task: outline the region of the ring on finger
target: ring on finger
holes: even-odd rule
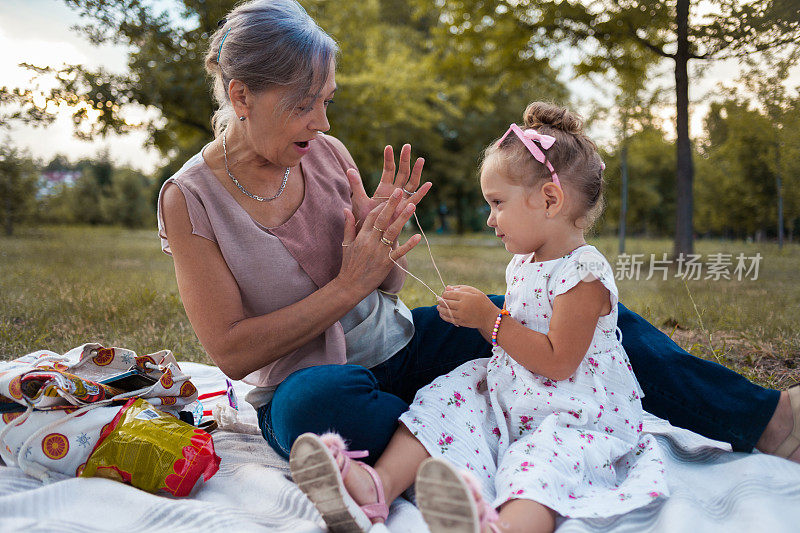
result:
[[[381,236],[380,241],[384,244],[390,247],[394,246],[393,245],[393,242],[387,239],[383,236]]]
[[[375,225],[373,225],[373,228],[379,232],[379,233],[383,234],[385,230],[380,228]]]
[[[401,190],[406,194],[409,196],[413,196],[414,192],[415,191],[409,191],[402,187]]]

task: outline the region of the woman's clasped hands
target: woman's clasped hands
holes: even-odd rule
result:
[[[414,214],[416,207],[431,187],[430,181],[419,187],[424,159],[418,158],[412,170],[410,164],[411,145],[404,145],[401,151],[399,170],[396,174],[392,147],[388,145],[384,152],[384,162],[381,180],[373,196],[368,198],[357,170],[352,169],[347,172],[352,192],[352,210],[344,209],[345,225],[342,244],[343,250],[342,265],[339,276],[353,286],[359,286],[368,292],[381,284],[396,264],[421,241],[421,234],[415,234],[400,246],[397,241],[403,227]]]
[[[346,171],[352,193],[352,211],[356,219],[356,226],[359,230],[367,214],[383,202],[387,201],[394,190],[401,190],[405,202],[398,203],[398,209],[402,210],[407,203],[418,204],[431,188],[432,184],[428,181],[420,186],[422,170],[425,162],[423,158],[417,158],[412,169],[410,164],[411,158],[411,145],[405,143],[400,152],[399,169],[395,166],[394,153],[392,146],[386,146],[384,150],[383,170],[380,181],[372,197],[367,196],[363,183],[357,170],[353,169]],[[394,214],[399,217],[399,212]]]

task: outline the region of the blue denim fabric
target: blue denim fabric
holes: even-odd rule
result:
[[[734,451],[751,452],[777,406],[780,391],[763,388],[721,365],[692,356],[642,317],[619,304],[618,326],[623,334],[622,344],[628,355],[635,374],[645,394],[642,403],[645,410],[668,421],[675,426],[686,428],[710,438],[730,443]]]
[[[370,370],[356,365],[322,365],[296,371],[286,378],[277,388],[271,402],[259,409],[258,419],[264,437],[276,452],[287,458],[291,445],[300,434],[307,432],[321,433],[330,430],[340,433],[349,443],[350,450],[369,450],[368,464],[375,461],[388,443],[397,426],[397,420],[414,398],[416,391],[437,377],[470,360],[489,356],[492,348],[475,329],[454,326],[441,320],[435,306],[415,308],[411,311],[416,331],[409,344],[388,360]],[[498,307],[503,306],[504,296],[490,296]]]
[[[271,402],[258,410],[259,425],[266,440],[282,456],[286,458],[296,437],[307,431],[319,433],[334,429],[350,442],[350,449],[370,451],[369,463],[377,460],[396,429],[398,416],[404,412],[418,390],[437,377],[470,360],[491,355],[491,347],[475,329],[456,327],[441,320],[435,306],[412,309],[416,333],[408,345],[387,361],[371,369],[355,365],[322,365],[296,371],[279,385]],[[771,416],[777,404],[779,392],[762,388],[720,365],[691,356],[651,324],[620,304],[619,323],[625,347],[636,375],[645,393],[643,404],[646,410],[676,425],[731,444],[735,451],[751,451]],[[496,305],[503,306],[503,296],[490,296]]]

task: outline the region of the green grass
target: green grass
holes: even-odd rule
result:
[[[0,357],[6,358],[45,348],[61,352],[88,341],[131,348],[142,354],[169,347],[182,360],[209,362],[194,334],[180,304],[171,258],[161,253],[155,230],[132,231],[114,228],[56,227],[52,228],[22,228],[14,238],[0,237]],[[779,251],[776,245],[707,240],[697,242],[696,251],[705,258],[714,252],[763,256],[758,281],[685,281],[676,278],[618,281],[623,302],[655,324],[693,354],[720,362],[762,384],[782,389],[800,380],[800,270],[800,246],[792,244]],[[491,235],[460,237],[431,236],[432,252],[446,282],[469,284],[491,293],[504,292],[504,270],[510,256]],[[438,292],[442,289],[423,243],[409,255],[410,270]],[[411,278],[400,295],[410,307],[435,304],[433,294]],[[627,245],[627,253],[657,254],[671,251],[670,240],[631,239]],[[614,265],[616,261],[616,238],[591,239]],[[645,278],[649,268],[646,263],[642,268]]]
[[[759,252],[762,256],[758,280],[691,280],[677,279],[673,268],[665,282],[659,273],[647,282],[650,255],[654,253],[657,260],[672,250],[672,241],[665,239],[629,239],[626,245],[626,254],[645,254],[641,280],[619,280],[618,284],[622,302],[649,320],[694,355],[719,362],[763,385],[783,388],[800,381],[800,325],[800,245],[786,245],[782,251],[773,243],[751,244],[740,242],[709,240],[696,241],[696,251],[705,261],[710,254],[722,253],[750,257]],[[461,238],[431,237],[432,250],[445,282],[470,284],[486,292],[502,293],[505,289],[504,274],[509,255],[493,237],[488,235]],[[442,288],[423,243],[410,256],[410,270],[436,290]],[[409,306],[434,304],[433,294],[412,279],[400,294]],[[605,254],[613,266],[617,260],[618,240],[612,236],[588,239]]]
[[[34,228],[20,230],[18,236],[0,239],[0,356],[19,355],[37,349],[49,349],[60,352],[89,341],[132,348],[141,354],[169,347],[179,358],[197,361],[208,361],[188,322],[180,302],[171,259],[160,252],[156,231],[132,231],[113,228]]]

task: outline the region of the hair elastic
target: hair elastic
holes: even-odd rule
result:
[[[217,62],[219,63],[219,62],[221,55],[221,51],[224,41],[231,29],[230,27],[226,32],[221,41],[218,52]]]

